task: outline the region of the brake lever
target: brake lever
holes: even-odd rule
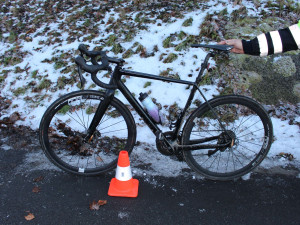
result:
[[[78,72],[80,79],[81,85],[81,89],[83,89],[86,82],[86,79],[83,77],[81,68],[79,67],[81,66],[77,66],[78,70]]]

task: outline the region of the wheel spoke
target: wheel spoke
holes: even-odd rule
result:
[[[232,179],[243,175],[249,172],[259,164],[261,160],[255,160],[259,157],[265,157],[267,151],[262,149],[267,139],[270,147],[272,136],[272,125],[268,116],[265,112],[258,104],[246,97],[225,96],[211,102],[211,106],[219,118],[218,119],[226,130],[219,129],[220,125],[216,120],[211,118],[212,113],[211,108],[207,105],[200,108],[187,122],[183,131],[183,144],[188,144],[191,140],[199,138],[204,139],[220,135],[218,139],[213,142],[221,145],[229,141],[227,140],[234,139],[233,146],[225,148],[212,149],[212,155],[209,156],[201,151],[194,150],[190,151],[183,151],[187,163],[197,172],[209,178],[224,180]]]
[[[41,126],[44,130],[39,129],[44,143],[43,147],[45,151],[50,153],[46,155],[58,164],[60,168],[77,174],[80,173],[97,174],[113,168],[118,158],[118,154],[120,150],[125,149],[130,152],[134,146],[136,134],[135,127],[135,123],[128,109],[120,102],[113,99],[108,109],[104,114],[100,123],[98,124],[96,132],[86,141],[86,132],[95,114],[97,108],[103,98],[102,92],[88,91],[79,91],[76,93],[70,93],[68,97],[64,96],[60,99],[54,102],[46,112],[44,121],[45,125]],[[68,105],[64,104],[68,101]]]

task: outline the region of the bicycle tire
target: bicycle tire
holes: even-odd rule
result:
[[[130,153],[135,145],[136,137],[136,125],[131,113],[125,105],[117,99],[113,98],[110,104],[92,137],[88,142],[84,141],[87,129],[99,104],[103,100],[105,93],[92,90],[81,90],[65,95],[61,97],[51,104],[44,114],[39,127],[39,135],[40,143],[45,154],[51,162],[63,170],[75,174],[87,176],[97,175],[108,171],[116,167],[119,152],[124,149]]]
[[[209,179],[216,180],[231,180],[242,176],[248,173],[258,166],[266,156],[271,146],[273,135],[273,129],[271,120],[267,113],[261,105],[252,99],[243,96],[233,95],[216,97],[209,101],[211,109],[207,103],[202,104],[199,108],[195,110],[187,120],[182,133],[182,141],[183,145],[189,144],[191,140],[215,136],[219,136],[218,140],[212,140],[204,144],[220,144],[224,143],[221,137],[223,131],[218,121],[214,117],[211,108],[216,112],[225,129],[231,136],[235,138],[234,145],[226,148],[202,149],[187,151],[183,151],[183,155],[187,163],[193,170]]]

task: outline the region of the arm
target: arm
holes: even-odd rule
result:
[[[300,19],[299,23],[291,26],[287,28],[276,31],[269,32],[258,36],[252,40],[249,41],[243,40],[234,39],[230,40],[222,41],[218,44],[226,44],[235,46],[231,51],[235,53],[263,56],[294,50],[300,49]]]

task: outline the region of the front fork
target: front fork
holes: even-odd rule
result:
[[[107,89],[105,93],[104,99],[100,102],[93,118],[87,131],[87,134],[85,138],[86,141],[90,141],[93,137],[94,132],[95,134],[96,129],[103,117],[110,104],[114,97],[115,90],[113,89]]]

